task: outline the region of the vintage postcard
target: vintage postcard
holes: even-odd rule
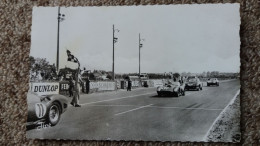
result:
[[[136,6],[84,7],[33,7],[30,60],[31,65],[30,74],[30,86],[27,97],[28,104],[27,138],[40,139],[100,140],[167,141],[240,142],[240,38],[239,34],[240,24],[239,4],[196,4],[192,5],[170,5]]]

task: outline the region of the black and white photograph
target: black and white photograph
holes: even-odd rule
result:
[[[33,7],[32,16],[30,59],[29,90],[27,96],[28,113],[26,127],[26,136],[30,139],[100,140],[160,141],[201,142],[241,142],[240,125],[240,21],[239,4],[230,4],[154,5],[138,6],[64,7]]]

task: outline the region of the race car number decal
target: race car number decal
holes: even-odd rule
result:
[[[35,109],[36,115],[38,118],[42,118],[46,113],[46,106],[44,104],[40,103],[36,103],[35,105]]]

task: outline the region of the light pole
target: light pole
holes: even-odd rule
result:
[[[144,45],[140,42],[145,40],[143,39],[141,39],[140,34],[139,32],[139,77],[140,79],[141,71],[141,66],[140,62],[141,58],[141,51],[140,51],[143,46]]]
[[[114,28],[114,24],[113,26],[113,54],[112,61],[113,59],[112,68],[112,73],[113,71],[112,76],[112,80],[115,80],[115,76],[114,65],[114,44],[118,41],[118,37],[117,39],[114,34],[116,30],[118,33],[120,30]]]
[[[59,37],[60,23],[61,22],[64,20],[65,20],[65,15],[60,13],[60,7],[58,7],[58,19],[57,17],[58,21],[58,27],[57,32],[58,30],[57,35],[57,50],[56,65],[56,71],[58,75],[59,67]]]

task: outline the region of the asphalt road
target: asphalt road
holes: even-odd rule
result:
[[[221,83],[219,87],[212,86],[210,87],[203,87],[203,91],[186,91],[186,95],[177,98],[175,97],[157,97],[156,88],[144,88],[131,91],[122,90],[104,93],[86,94],[81,95],[80,103],[83,107],[74,107],[70,106],[66,112],[62,116],[59,123],[56,126],[42,129],[34,129],[27,131],[27,138],[34,138],[57,139],[76,139],[99,140],[133,140],[156,141],[202,141],[205,136],[220,113],[228,104],[240,88],[240,84],[238,80],[234,80]]]

